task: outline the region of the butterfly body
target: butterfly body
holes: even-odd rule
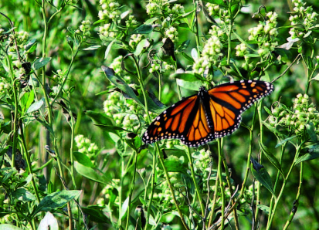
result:
[[[273,85],[267,82],[252,80],[243,80],[219,85],[207,91],[204,87],[200,87],[198,94],[183,99],[170,107],[156,118],[150,125],[142,137],[144,143],[152,143],[164,139],[180,139],[185,144],[191,147],[197,147],[218,138],[231,134],[238,128],[241,121],[241,114],[257,100],[267,95],[273,91]]]

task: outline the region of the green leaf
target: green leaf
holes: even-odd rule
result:
[[[93,168],[94,166],[89,157],[86,155],[80,152],[73,152],[74,158],[75,156],[76,161],[83,165],[87,167]]]
[[[179,52],[181,52],[188,48],[188,47],[190,43],[190,39],[189,39],[185,41],[181,44],[180,44],[176,50]]]
[[[315,131],[315,127],[313,123],[312,122],[306,125],[307,134],[308,133],[310,138],[312,142],[317,142],[317,136]]]
[[[265,106],[264,105],[264,109],[269,115],[273,115],[272,114],[271,110],[270,110]]]
[[[140,104],[144,106],[143,104],[138,98],[130,86],[129,86],[120,78],[116,76],[113,70],[113,69],[110,68],[105,66],[103,66],[101,67],[108,79],[118,88],[125,93],[131,98],[133,99]]]
[[[129,195],[124,202],[123,202],[121,211],[120,216],[120,218],[121,220],[124,216],[128,208],[129,204],[128,201],[129,203]]]
[[[144,51],[146,50],[145,47],[149,47],[150,43],[148,39],[145,39],[141,40],[138,44],[134,53],[135,56],[137,56],[141,54],[144,49]]]
[[[33,67],[36,71],[37,70],[41,68],[47,64],[51,61],[51,57],[47,58],[40,58],[36,59],[34,63],[33,62]]]
[[[84,113],[87,115],[92,119],[95,123],[108,125],[112,125],[112,122],[108,116],[103,112],[97,112],[89,110],[88,110]]]
[[[74,164],[76,171],[83,176],[87,178],[97,182],[106,184],[110,182],[111,180],[110,176],[106,174],[104,174],[98,173],[96,169],[88,167],[85,166],[76,161]]]
[[[133,31],[132,34],[148,34],[152,32],[154,27],[152,26],[154,25],[148,24],[144,24],[140,26]]]
[[[53,209],[61,208],[62,207],[68,202],[74,199],[76,199],[80,196],[81,192],[80,190],[62,190],[64,191],[55,192],[48,195],[43,198],[39,204],[32,213],[31,217],[32,216],[33,217],[38,213],[42,211],[49,211]]]
[[[28,109],[26,113],[30,113],[38,110],[44,105],[44,98],[42,98],[42,99],[33,103]]]
[[[59,228],[57,219],[56,219],[52,213],[48,212],[47,212],[43,219],[41,221],[38,227],[38,230],[49,230],[47,229],[54,230],[58,230]]]
[[[32,39],[23,47],[25,47],[25,51],[27,51],[27,53],[31,53],[36,49],[36,45],[37,45],[36,39]]]
[[[32,103],[34,99],[34,91],[32,90],[29,92],[24,93],[20,100],[21,101],[20,105],[22,106],[23,114],[25,110],[29,108]]]
[[[257,205],[257,208],[264,212],[266,215],[269,215],[269,207],[265,205]]]
[[[319,72],[316,76],[311,79],[312,80],[314,80],[319,81]]]
[[[275,196],[276,196],[273,190],[273,187],[270,176],[269,175],[265,168],[255,160],[252,157],[251,160],[251,168],[250,166],[253,176],[264,186]]]
[[[105,52],[104,58],[107,59],[107,58],[112,46],[116,40],[115,38],[114,40],[113,40],[109,43]]]
[[[87,215],[88,219],[94,222],[101,223],[106,223],[111,224],[111,222],[107,216],[105,215],[104,214],[102,209],[103,209],[102,207],[98,206],[89,206],[87,207],[81,207],[84,213]]]
[[[176,81],[178,85],[184,88],[192,90],[198,91],[199,88],[203,85],[202,81],[201,81],[192,73],[177,73],[173,74],[173,77],[177,78]]]
[[[16,199],[20,201],[26,202],[36,200],[36,197],[30,192],[24,188],[18,188],[17,190],[12,193],[12,196]]]
[[[276,148],[282,145],[288,141],[296,137],[297,136],[291,136],[293,137],[289,137],[279,142],[275,147]]]
[[[207,2],[218,5],[226,7],[227,6],[223,0],[208,0],[204,1]]]
[[[118,134],[117,131],[123,131],[130,132],[130,131],[123,129],[123,128],[111,125],[97,124],[93,124],[99,127],[108,132],[112,132],[113,133]]]
[[[186,169],[185,165],[181,163],[180,159],[175,156],[171,155],[166,159],[164,160],[164,164],[168,172],[181,172],[186,173]],[[162,168],[161,164],[159,167]]]
[[[263,125],[265,125],[271,132],[280,137],[286,137],[286,135],[280,131],[275,127],[274,127],[263,121],[262,120]]]
[[[22,229],[13,225],[9,224],[0,224],[0,230],[22,230]]]
[[[295,165],[300,163],[301,162],[315,159],[319,157],[319,153],[307,153],[297,158],[295,162]]]
[[[261,148],[263,151],[263,152],[271,163],[279,170],[282,175],[284,175],[279,162],[278,162],[277,158],[275,158],[264,144],[260,142],[260,144],[259,142]]]
[[[100,46],[102,45],[95,45],[82,49],[85,50],[96,50],[102,47]]]

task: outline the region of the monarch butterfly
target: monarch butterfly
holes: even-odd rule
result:
[[[267,82],[255,80],[243,80],[230,83],[221,84],[207,91],[204,87],[200,87],[197,95],[190,96],[174,104],[156,118],[149,126],[143,135],[142,139],[144,143],[152,143],[164,139],[180,139],[185,144],[191,147],[197,147],[218,138],[231,134],[238,128],[241,121],[241,114],[247,109],[256,101],[270,94],[273,90],[273,85]]]

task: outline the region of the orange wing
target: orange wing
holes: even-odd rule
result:
[[[206,118],[204,105],[201,103],[201,99],[196,95],[195,95],[180,101],[169,108],[161,114],[153,121],[144,134],[142,138],[144,143],[152,143],[159,140],[166,139],[181,139],[183,143],[184,143],[190,146],[195,145],[197,146],[205,143],[213,139],[213,136],[207,120]]]
[[[256,101],[270,94],[273,90],[273,85],[270,83],[262,81],[250,80],[243,80],[235,82],[223,84],[213,88],[207,92],[210,96],[209,105],[211,113],[211,119],[213,120],[214,128],[213,130],[215,138],[219,138],[231,134],[238,128],[241,121],[241,114],[247,109]]]

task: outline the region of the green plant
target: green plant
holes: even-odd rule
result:
[[[273,2],[261,7],[258,1],[218,0],[173,2],[168,0],[126,1],[102,0],[98,1],[20,1],[1,1],[0,62],[0,229],[65,229],[219,229],[255,229],[259,227],[269,229],[297,229],[306,225],[311,229],[317,229],[319,212],[315,191],[318,178],[315,171],[318,146],[317,82],[318,78],[318,3],[295,0],[291,2]],[[234,79],[260,79],[274,83],[275,91],[244,113],[241,128],[232,135],[197,148],[189,148],[177,140],[165,140],[144,146],[141,137],[152,120],[170,105],[185,96],[191,95],[202,86],[209,88],[230,80],[223,76],[230,76]]]

